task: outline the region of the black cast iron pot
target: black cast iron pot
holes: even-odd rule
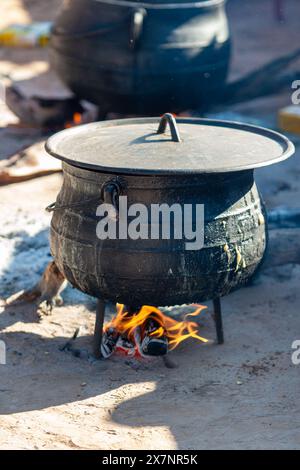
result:
[[[64,183],[53,208],[54,212],[51,224],[51,251],[58,267],[74,287],[92,296],[129,305],[171,305],[198,302],[228,294],[233,289],[241,286],[252,276],[264,256],[267,231],[264,209],[253,176],[253,169],[286,159],[293,153],[293,145],[280,134],[261,128],[235,123],[197,119],[177,119],[178,130],[173,116],[167,114],[162,118],[134,119],[94,123],[63,131],[50,138],[47,144],[48,152],[63,161]],[[199,250],[187,250],[184,239],[116,239],[98,240],[95,229],[99,220],[95,210],[103,201],[113,204],[117,215],[119,196],[126,194],[129,206],[138,202],[149,208],[154,204],[178,204],[183,208],[185,204],[204,204],[204,247]],[[166,131],[167,122],[172,133]]]
[[[64,2],[62,10],[56,21],[51,40],[51,63],[64,82],[80,97],[100,105],[102,112],[112,111],[130,114],[151,115],[160,115],[167,109],[173,112],[204,107],[212,100],[216,101],[224,86],[228,71],[230,52],[230,44],[227,20],[224,5],[226,0],[201,0],[197,2],[176,1],[172,2],[150,0],[146,3],[122,0],[73,0]]]

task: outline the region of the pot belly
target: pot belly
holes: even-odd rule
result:
[[[175,112],[207,106],[212,101],[216,101],[224,88],[229,66],[230,52],[230,41],[227,21],[223,2],[209,8],[182,8],[179,13],[176,7],[165,9],[148,9],[145,17],[138,42],[135,47],[130,47],[130,31],[134,9],[92,1],[75,0],[67,3],[57,20],[51,41],[50,56],[53,68],[76,95],[100,105],[105,110],[146,115],[159,115],[167,110]]]
[[[178,113],[188,109],[206,109],[222,95],[228,74],[229,64],[227,59],[216,63],[211,67],[207,65],[201,66],[188,66],[175,72],[151,75],[133,67],[122,70],[110,69],[82,61],[72,57],[67,57],[56,51],[50,53],[52,65],[62,79],[77,96],[99,105],[102,110],[128,114],[137,114],[143,116],[149,116],[162,115],[167,110],[174,113]]]
[[[266,246],[266,229],[264,211],[253,177],[252,170],[233,174],[180,177],[156,177],[126,176],[126,194],[128,198],[128,204],[141,203],[150,208],[151,204],[161,203],[185,205],[193,203],[204,204],[205,223],[204,228],[204,247],[199,250],[187,250],[185,240],[154,240],[150,239],[138,240],[98,240],[96,233],[96,227],[99,220],[96,214],[97,201],[80,207],[76,206],[56,211],[51,222],[51,251],[59,268],[73,286],[90,295],[112,301],[132,305],[172,305],[185,303],[200,302],[226,294],[247,282],[261,262]],[[100,187],[113,176],[80,169],[64,164],[64,183],[57,200],[57,205],[70,205],[80,201],[95,199],[100,193]]]

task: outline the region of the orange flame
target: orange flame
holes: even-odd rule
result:
[[[126,335],[128,339],[134,342],[134,332],[139,326],[142,329],[148,319],[151,319],[158,323],[158,328],[150,334],[153,336],[160,337],[165,334],[168,339],[169,347],[170,351],[174,349],[181,343],[189,338],[194,338],[204,343],[208,342],[208,340],[198,335],[198,331],[199,325],[195,322],[187,320],[187,317],[196,317],[207,307],[200,305],[195,305],[196,309],[194,312],[185,315],[183,321],[178,321],[164,314],[156,307],[145,305],[134,315],[128,313],[124,305],[117,304],[117,314],[112,320],[104,325],[104,331],[107,331],[107,329],[112,328],[122,335]]]
[[[80,125],[82,121],[82,117],[81,113],[77,112],[75,112],[73,116],[73,121],[75,125]]]
[[[81,124],[82,122],[82,114],[79,112],[75,112],[73,115],[72,121],[67,121],[65,124],[65,128],[67,128],[67,129]]]

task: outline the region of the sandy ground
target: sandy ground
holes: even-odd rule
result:
[[[54,309],[52,316],[39,319],[33,305],[6,308],[0,307],[0,337],[7,345],[7,364],[0,367],[0,449],[211,449],[300,448],[299,366],[293,366],[291,359],[291,343],[300,338],[299,293],[300,266],[286,265],[263,274],[254,284],[223,299],[226,342],[223,346],[203,345],[189,340],[170,355],[178,367],[168,370],[159,359],[140,362],[118,357],[105,361],[92,361],[89,354],[94,317],[95,300],[68,288],[64,294],[65,305]],[[54,175],[29,182],[0,188],[0,298],[36,283],[50,257],[48,239],[49,216],[43,208],[54,200],[61,184],[61,175]],[[277,25],[274,21],[269,1],[251,1],[251,16],[248,6],[232,0],[229,9],[235,39],[240,39],[236,46],[232,74],[237,75],[277,55],[298,47],[293,42],[299,34],[293,26],[299,22],[300,7],[297,1],[286,1],[287,24]],[[283,164],[257,172],[257,179],[268,207],[287,206],[299,207],[300,184],[299,179],[299,139],[294,138],[298,156]],[[16,123],[15,117],[2,105],[0,136],[0,159],[41,138],[38,130],[26,130],[6,125]],[[28,1],[24,2],[8,0],[1,3],[1,25],[5,22],[52,18],[57,2]],[[289,89],[283,95],[226,110],[227,114],[237,112],[249,120],[267,123],[274,127],[277,106],[289,104]],[[0,50],[2,70],[18,70],[31,67],[45,67],[47,51],[28,52]],[[210,303],[199,319],[201,334],[213,340],[215,336]],[[80,335],[75,346],[87,352],[81,359],[60,350],[79,325]],[[171,312],[179,317],[186,310],[182,307]]]

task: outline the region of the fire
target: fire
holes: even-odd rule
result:
[[[80,125],[82,121],[82,117],[81,113],[77,112],[75,112],[73,116],[73,121],[75,125]]]
[[[198,331],[199,325],[195,322],[188,319],[188,317],[196,317],[207,307],[200,305],[195,305],[196,309],[194,312],[186,314],[182,321],[178,321],[164,314],[156,307],[146,305],[141,308],[137,313],[133,315],[129,313],[124,305],[117,304],[117,314],[112,320],[104,325],[104,332],[112,328],[121,335],[125,335],[130,341],[136,344],[136,332],[138,328],[143,334],[143,329],[146,323],[150,319],[154,321],[157,328],[150,335],[157,338],[164,336],[168,339],[169,350],[173,350],[182,342],[189,338],[193,338],[199,341],[206,343],[208,340],[198,335]]]
[[[65,124],[65,128],[70,128],[81,124],[82,122],[82,114],[79,112],[75,112],[73,115],[72,121],[67,121]]]

